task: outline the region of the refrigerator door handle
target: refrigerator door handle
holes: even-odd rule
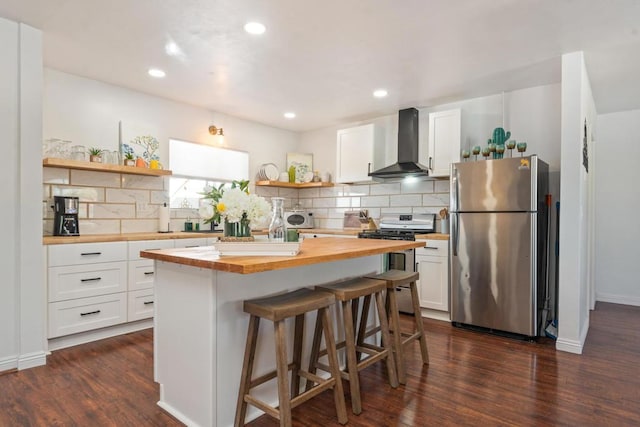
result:
[[[452,252],[453,256],[458,256],[459,233],[458,228],[458,213],[451,213],[451,237],[452,241],[451,244]]]
[[[458,211],[459,197],[458,190],[458,170],[453,163],[451,167],[450,194],[451,194],[450,199],[450,211],[454,212]]]

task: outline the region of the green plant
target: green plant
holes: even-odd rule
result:
[[[134,160],[135,158],[132,152],[127,152],[126,154],[125,152],[124,158],[128,160]]]
[[[97,148],[91,148],[88,150],[90,155],[95,156],[100,156],[102,155],[104,150]]]

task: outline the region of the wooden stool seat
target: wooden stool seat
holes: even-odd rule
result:
[[[387,309],[389,314],[390,332],[393,338],[393,348],[397,365],[398,378],[401,384],[406,384],[406,371],[404,351],[404,346],[417,339],[420,343],[421,355],[424,364],[429,364],[429,359],[428,350],[420,308],[416,282],[419,278],[419,273],[399,270],[389,270],[383,273],[375,275],[367,276],[369,279],[385,280],[387,287]],[[399,286],[406,286],[409,285],[412,300],[413,316],[415,331],[410,333],[401,331],[399,317],[399,312],[397,304],[396,289]],[[376,330],[365,333],[366,337]]]
[[[343,425],[348,421],[333,329],[327,308],[336,303],[333,293],[303,288],[292,292],[263,298],[244,301],[244,311],[250,314],[249,324],[235,418],[234,427],[243,426],[249,403],[280,421],[280,427],[290,427],[292,423],[291,410],[327,389],[332,388],[338,420]],[[302,369],[301,360],[305,314],[317,310],[317,324],[322,324],[319,334],[324,333],[329,363],[329,378],[322,378]],[[270,320],[274,323],[276,359],[276,369],[257,378],[252,378],[260,320],[262,318]],[[278,407],[274,407],[250,395],[250,390],[277,377],[278,393]],[[292,362],[288,364],[287,357],[285,319],[295,317],[293,356]],[[307,390],[300,394],[300,378],[306,379]],[[291,384],[289,384],[289,371],[291,371]]]
[[[395,365],[393,348],[390,337],[387,317],[383,299],[383,294],[387,286],[385,281],[365,278],[357,278],[340,282],[315,286],[317,290],[332,292],[337,300],[341,302],[345,339],[337,344],[337,348],[345,348],[347,362],[345,370],[341,371],[342,378],[349,380],[353,414],[361,414],[361,396],[359,382],[359,371],[380,360],[386,358],[389,382],[394,389],[398,386],[398,382]],[[360,325],[359,330],[365,330],[368,318],[370,301],[373,296],[375,298],[382,339],[382,346],[366,343],[362,340],[356,338],[355,332],[358,313],[358,299],[364,297],[364,302],[360,317]],[[326,354],[326,350],[320,350],[320,326],[317,322],[310,358],[309,372],[314,374],[317,368],[327,371],[329,367],[318,362],[319,358]],[[360,361],[360,354],[365,354],[368,356]]]

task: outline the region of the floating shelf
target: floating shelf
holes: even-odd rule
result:
[[[63,168],[81,170],[94,171],[111,172],[137,175],[156,176],[162,176],[173,175],[170,170],[144,168],[140,167],[119,165],[66,159],[52,158],[43,158],[43,166],[46,167]]]
[[[285,188],[295,188],[299,189],[306,188],[333,187],[335,185],[332,183],[320,182],[298,183],[292,183],[281,181],[256,181],[255,184],[257,186],[278,187]]]

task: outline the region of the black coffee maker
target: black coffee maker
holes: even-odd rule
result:
[[[54,236],[79,236],[79,226],[78,217],[79,197],[70,197],[54,196],[54,209],[55,213],[54,222]]]

